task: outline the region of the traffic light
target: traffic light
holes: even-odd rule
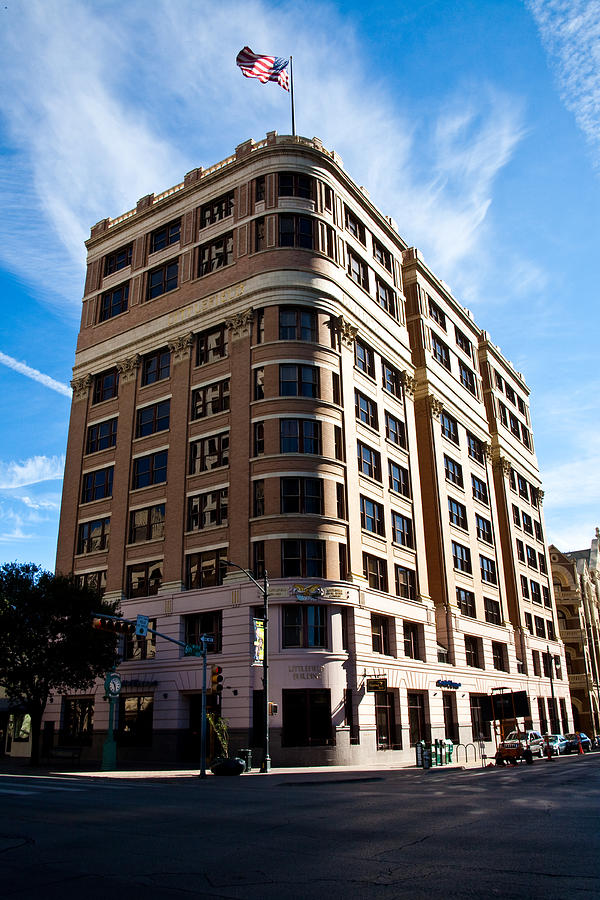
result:
[[[135,635],[136,624],[122,619],[117,619],[109,617],[95,617],[92,622],[93,629],[101,630],[116,634]]]
[[[223,690],[223,670],[221,666],[216,665],[212,665],[211,670],[211,691],[217,694],[221,694]]]

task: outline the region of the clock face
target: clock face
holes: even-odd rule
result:
[[[108,689],[109,693],[113,694],[118,694],[121,689],[121,679],[119,675],[113,673],[110,677],[108,684]]]

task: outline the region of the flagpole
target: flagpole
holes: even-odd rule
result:
[[[293,59],[290,54],[290,84],[291,106],[292,135],[292,136],[296,137],[295,122],[295,112],[294,97],[293,74]]]

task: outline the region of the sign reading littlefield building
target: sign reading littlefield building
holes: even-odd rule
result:
[[[318,680],[321,678],[324,668],[323,666],[299,665],[295,666],[289,666],[288,670],[294,680]]]

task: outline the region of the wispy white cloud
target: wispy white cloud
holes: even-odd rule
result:
[[[574,116],[578,126],[586,137],[590,145],[596,166],[600,166],[600,3],[596,0],[526,0],[526,5],[534,17],[544,46],[549,56],[556,75],[560,96],[565,106]]]
[[[62,479],[65,460],[64,456],[34,456],[28,459],[20,461],[0,462],[0,490],[11,490],[29,485],[37,484],[41,482]]]
[[[46,496],[36,499],[26,495],[20,496],[16,495],[15,499],[20,501],[32,510],[44,510],[53,512],[60,509],[60,495]]]
[[[246,42],[258,50],[281,53],[293,47],[297,74],[297,110],[300,133],[316,134],[341,155],[350,174],[368,187],[375,202],[397,220],[404,239],[423,248],[430,264],[463,291],[480,276],[477,268],[458,264],[472,258],[485,233],[497,174],[506,166],[524,132],[519,98],[506,96],[489,85],[456,85],[419,119],[390,93],[383,76],[373,76],[373,67],[348,21],[334,7],[309,0],[276,9],[265,0],[227,0],[217,6],[207,0],[179,0],[176,8],[166,0],[155,1],[151,17],[141,0],[90,6],[74,0],[30,0],[9,23],[0,42],[6,76],[0,102],[14,150],[0,166],[4,213],[10,212],[11,229],[5,227],[0,246],[5,263],[28,280],[38,272],[46,290],[48,265],[64,274],[62,304],[74,312],[78,308],[84,254],[83,241],[92,222],[127,210],[145,193],[171,187],[190,167],[215,162],[246,137],[260,138],[270,128],[289,133],[288,98],[280,89],[244,80],[234,64],[235,54]],[[113,26],[118,8],[119,28]]]
[[[73,395],[70,387],[52,378],[0,351],[0,363],[53,390],[70,398]]]

